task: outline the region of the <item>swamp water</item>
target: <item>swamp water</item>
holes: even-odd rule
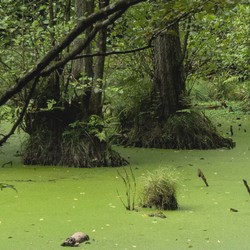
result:
[[[7,165],[0,169],[0,183],[7,183],[17,187],[18,193],[9,188],[3,189],[0,193],[0,249],[9,250],[51,250],[64,249],[60,245],[64,240],[76,231],[83,231],[90,236],[89,244],[81,244],[77,249],[112,250],[129,250],[136,249],[140,250],[225,249],[246,250],[250,249],[249,239],[250,233],[250,197],[243,184],[242,179],[246,179],[250,184],[250,120],[248,116],[239,119],[232,115],[219,129],[224,132],[229,131],[230,124],[233,124],[234,132],[233,138],[236,142],[236,147],[231,150],[208,150],[204,151],[194,150],[185,151],[125,148],[116,148],[120,153],[129,159],[139,187],[141,176],[160,167],[169,167],[174,168],[180,173],[177,194],[180,209],[176,211],[165,211],[166,218],[149,217],[148,214],[154,212],[149,209],[141,209],[137,212],[126,211],[118,197],[117,190],[126,202],[125,190],[122,180],[118,177],[117,168],[79,169],[60,167],[23,166],[18,157],[13,156],[18,147],[17,138],[13,138],[7,145],[1,148],[0,159],[0,166],[7,161],[13,160],[13,166]],[[203,171],[209,184],[209,188],[205,186],[201,179],[196,176],[198,167]],[[233,213],[230,208],[239,210]]]

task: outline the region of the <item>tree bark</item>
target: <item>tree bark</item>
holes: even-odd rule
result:
[[[157,36],[154,42],[154,73],[152,94],[150,100],[145,100],[140,103],[138,108],[139,114],[132,113],[123,118],[123,123],[121,131],[122,136],[121,143],[126,145],[133,146],[155,148],[190,149],[206,149],[226,147],[231,148],[236,144],[230,139],[220,136],[215,127],[208,118],[201,114],[192,110],[184,110],[189,107],[184,95],[186,95],[183,65],[183,58],[180,39],[178,23],[176,22],[168,29]]]
[[[100,116],[102,115],[102,98],[104,74],[105,60],[105,56],[98,56],[96,60],[96,63],[95,72],[93,85],[91,93],[90,105],[91,109],[91,113]],[[101,30],[100,30],[98,38],[97,45],[99,53],[104,54],[106,53],[106,49],[107,31],[107,27],[106,27]],[[99,0],[99,8],[101,9],[109,5],[109,0]]]
[[[112,150],[104,135],[104,126],[101,120],[93,116],[90,99],[91,91],[93,87],[92,80],[94,76],[93,67],[93,58],[85,58],[74,61],[72,68],[72,77],[74,81],[78,81],[78,84],[87,84],[87,88],[79,95],[74,95],[70,102],[64,101],[63,107],[55,107],[50,110],[38,110],[30,113],[28,117],[30,121],[29,125],[30,137],[24,156],[24,164],[54,165],[64,165],[84,168],[82,167],[118,166],[127,164],[127,161],[123,159],[120,155]],[[79,19],[84,15],[91,16],[94,9],[94,0],[87,1],[77,0],[75,2],[76,17]],[[88,37],[94,28],[90,26],[85,32],[85,36]],[[92,44],[85,48],[84,53],[92,53]],[[78,47],[82,42],[80,38],[75,41],[74,46]],[[47,91],[44,96],[45,101],[51,92]],[[101,60],[101,68],[103,69],[105,60]],[[88,77],[85,81],[82,77]]]
[[[161,123],[166,121],[170,115],[175,113],[175,112],[183,107],[181,100],[182,95],[184,95],[185,91],[184,72],[183,74],[182,56],[180,40],[179,27],[177,22],[171,28],[160,35],[155,39],[154,48],[154,81],[153,98],[157,97],[159,98],[158,102],[159,104],[157,114]]]

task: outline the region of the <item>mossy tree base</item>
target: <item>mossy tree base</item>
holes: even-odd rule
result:
[[[127,165],[128,162],[123,158],[116,152],[109,147],[106,142],[101,142],[94,137],[88,137],[77,139],[77,142],[72,139],[59,138],[55,138],[47,136],[41,136],[41,132],[38,136],[31,136],[28,141],[26,147],[23,158],[23,163],[26,165],[60,165],[72,167],[83,168],[89,168],[107,166],[118,166]]]
[[[184,110],[174,114],[162,125],[154,121],[145,121],[138,126],[129,130],[129,131],[120,141],[122,145],[150,148],[182,149],[205,149],[228,148],[233,148],[236,144],[229,138],[225,138],[219,134],[216,128],[208,118],[204,114],[194,111]]]
[[[69,117],[59,110],[55,111],[54,110],[29,114],[29,122],[25,122],[28,124],[27,129],[30,136],[26,144],[23,159],[24,164],[29,165],[61,165],[82,168],[89,168],[105,166],[118,166],[127,165],[128,162],[116,152],[112,150],[110,146],[106,141],[102,141],[90,131],[89,131],[87,126],[75,126],[71,127],[69,126],[70,122],[65,120],[64,117]]]

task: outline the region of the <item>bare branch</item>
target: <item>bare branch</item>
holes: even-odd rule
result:
[[[57,69],[64,66],[66,63],[72,60],[85,49],[94,38],[98,32],[99,31],[104,28],[111,24],[121,16],[127,9],[127,8],[117,12],[111,16],[106,20],[102,22],[97,23],[92,30],[88,36],[71,52],[62,60],[56,63],[46,70],[45,70],[39,75],[44,76],[45,76],[50,74]]]
[[[129,50],[121,51],[113,51],[105,53],[99,53],[99,52],[91,54],[86,54],[77,56],[73,58],[73,60],[80,59],[80,58],[84,58],[100,56],[102,56],[117,55],[133,53],[141,51],[152,48],[154,46],[150,45],[146,45],[142,47]]]
[[[30,91],[25,104],[18,118],[11,129],[8,134],[3,136],[3,137],[0,141],[0,146],[1,146],[8,140],[11,135],[13,135],[16,129],[22,121],[24,116],[26,113],[28,106],[33,94],[37,84],[39,80],[39,77],[36,77]]]
[[[141,51],[155,47],[153,45],[153,41],[160,35],[166,31],[172,26],[177,23],[186,18],[188,18],[188,22],[187,33],[185,37],[184,51],[183,55],[185,58],[187,42],[189,34],[190,23],[191,19],[191,15],[198,11],[199,9],[200,11],[204,4],[208,2],[210,0],[206,0],[201,6],[196,7],[196,8],[191,10],[188,12],[183,13],[167,24],[167,26],[153,34],[149,40],[147,45],[129,50],[121,51],[112,51],[105,53],[99,53],[99,52],[91,54],[87,54],[75,56],[72,60],[91,57],[102,56],[117,55],[133,53]]]

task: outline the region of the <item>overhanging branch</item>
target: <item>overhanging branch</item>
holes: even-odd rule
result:
[[[73,60],[80,59],[80,58],[84,58],[100,56],[118,55],[133,53],[141,51],[152,48],[154,46],[150,44],[151,45],[146,45],[142,47],[129,50],[121,51],[114,51],[103,53],[99,53],[99,52],[91,54],[86,54],[77,56],[73,58]]]
[[[190,16],[196,12],[196,11],[201,9],[203,5],[209,1],[210,0],[207,0],[200,6],[193,9],[188,12],[183,13],[170,22],[162,29],[154,33],[149,40],[147,45],[141,47],[123,51],[112,51],[104,53],[100,53],[100,52],[90,54],[78,55],[71,59],[71,60],[75,60],[77,59],[93,57],[100,56],[119,55],[133,53],[141,51],[148,49],[153,48],[153,41],[160,35],[165,32],[175,24],[186,18],[189,18],[190,20]],[[184,39],[187,40],[187,38]]]
[[[92,30],[88,36],[71,52],[62,60],[56,63],[46,70],[42,71],[40,75],[44,77],[50,74],[57,69],[64,66],[67,63],[72,60],[85,49],[94,38],[98,32],[99,31],[104,28],[113,23],[128,9],[126,8],[124,8],[124,9],[115,13],[106,20],[102,22],[97,23]]]
[[[87,17],[80,22],[75,27],[58,45],[54,47],[36,64],[32,70],[16,81],[15,85],[6,91],[0,98],[0,107],[4,104],[12,97],[19,92],[32,80],[36,77],[40,75],[43,70],[66,48],[81,34],[89,27],[102,20],[117,12],[125,10],[131,6],[147,0],[121,0],[116,3],[108,6]]]

